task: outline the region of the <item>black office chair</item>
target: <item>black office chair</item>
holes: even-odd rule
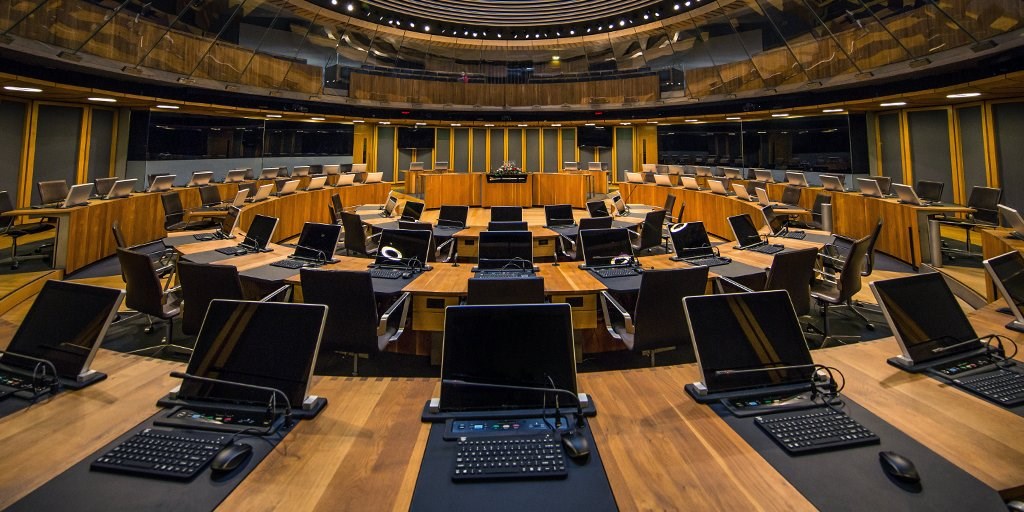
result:
[[[39,233],[54,229],[54,225],[43,222],[37,222],[22,224],[15,224],[17,217],[13,216],[0,216],[0,235],[9,236],[12,240],[11,257],[0,260],[0,264],[10,263],[10,269],[17,269],[21,261],[37,259],[47,259],[49,255],[42,254],[18,255],[18,239],[23,236]],[[0,215],[15,209],[7,191],[0,191]]]
[[[544,281],[543,277],[526,277],[514,279],[501,279],[469,278],[468,283],[468,292],[466,304],[471,305],[518,304],[539,304],[545,302]]]
[[[332,204],[336,211],[340,213],[344,210],[340,194],[333,194],[331,197]]]
[[[455,261],[455,249],[456,245],[454,237],[447,237],[444,241],[440,241],[435,237],[431,237],[430,244],[428,250],[428,260],[431,261],[447,263]],[[433,234],[433,225],[427,222],[399,220],[399,229],[429,231]]]
[[[110,192],[115,182],[121,178],[115,177],[108,177],[106,178],[98,178],[94,180],[94,194],[99,197],[104,197]]]
[[[154,350],[155,355],[165,350],[174,349],[190,353],[192,348],[173,344],[173,319],[181,313],[181,298],[178,294],[181,287],[168,288],[172,279],[167,279],[163,285],[153,266],[149,254],[118,248],[117,255],[126,284],[125,306],[146,316],[150,323],[144,332],[149,333],[153,330],[152,318],[156,318],[165,321],[165,335],[159,344],[128,352],[133,353]]]
[[[891,177],[885,176],[871,176],[878,184],[880,191],[885,195],[889,195],[891,192],[891,185],[892,181]]]
[[[339,214],[341,218],[344,236],[344,246],[347,256],[354,252],[366,256],[374,256],[377,251],[377,240],[380,234],[372,235],[367,235],[359,215],[354,213],[342,211]]]
[[[164,229],[169,232],[193,229],[204,229],[213,226],[213,222],[208,219],[199,222],[185,221],[185,217],[186,213],[184,209],[178,191],[173,191],[161,195],[161,201],[164,211]]]
[[[602,217],[609,217],[610,215],[607,205],[604,200],[593,200],[586,203],[586,204],[589,215],[593,218]]]
[[[51,180],[49,181],[41,181],[37,183],[37,189],[41,204],[45,205],[57,203],[64,200],[67,196],[69,191],[67,180]]]
[[[916,185],[915,191],[919,198],[926,201],[942,201],[942,197],[944,188],[944,182],[925,180],[919,180]]]
[[[492,206],[490,212],[490,221],[523,221],[523,207],[519,206]]]
[[[761,285],[746,286],[723,276],[719,276],[717,283],[721,284],[719,292],[732,292],[739,291],[744,292],[774,290],[787,290],[792,301],[797,316],[805,316],[809,314],[811,309],[810,287],[815,277],[815,268],[818,261],[818,251],[813,248],[781,252],[773,256],[771,265],[767,270],[764,281]]]
[[[874,326],[862,313],[852,306],[853,296],[862,289],[862,281],[861,270],[864,266],[872,236],[867,236],[853,242],[842,269],[834,283],[824,280],[816,280],[811,287],[811,296],[821,308],[821,314],[823,321],[823,335],[822,348],[832,340],[841,338],[831,334],[830,325],[828,314],[830,306],[846,306],[865,323],[865,327],[873,330]]]
[[[829,272],[833,273],[838,273],[842,271],[849,256],[841,251],[836,243],[834,242],[822,247],[821,251],[819,251],[822,262],[822,267],[825,272],[821,276],[827,281],[834,283],[836,280],[834,276],[830,276]],[[884,225],[884,219],[880,217],[876,223],[875,227],[869,237],[868,247],[861,272],[861,276],[866,277],[871,275],[873,271],[875,247]],[[834,235],[835,240],[844,240],[852,246],[853,240],[838,235]]]
[[[797,207],[799,207],[802,190],[802,187],[798,187],[790,185],[786,185],[783,192],[782,197],[780,202],[786,205]]]
[[[175,251],[167,247],[162,240],[133,245],[131,246],[127,244],[126,239],[121,229],[119,220],[114,220],[111,225],[111,229],[116,247],[133,251],[147,254],[150,258],[159,277],[163,278],[169,274],[174,268],[174,257]],[[122,278],[125,279],[124,273],[122,271]]]
[[[666,198],[664,209],[667,212],[665,218],[665,223],[668,224],[675,223],[679,222],[679,217],[673,215],[676,201],[676,196],[669,194]]]
[[[666,253],[669,250],[664,238],[664,220],[667,214],[667,210],[657,210],[646,213],[644,220],[639,234],[631,229],[628,232],[635,236],[631,243],[636,254],[646,250],[648,251],[665,243],[664,249]]]
[[[221,265],[201,264],[184,261],[179,261],[177,265],[177,277],[180,283],[182,294],[182,332],[188,335],[194,335],[198,333],[210,302],[214,299],[224,299],[241,300],[245,299],[237,268],[232,265]]]
[[[488,231],[524,231],[529,229],[527,221],[489,221],[487,228]]]
[[[370,274],[365,271],[338,271],[302,268],[300,272],[303,301],[309,304],[324,304],[329,308],[320,352],[332,351],[353,357],[353,375],[358,375],[358,359],[383,350],[389,343],[398,339],[403,332],[407,317],[409,293],[404,293],[387,310],[383,315],[378,316],[377,303]]]
[[[341,223],[341,219],[332,203],[327,205],[329,214],[329,218],[332,224],[336,224],[337,225]]]
[[[248,190],[246,198],[252,198],[256,193],[258,189],[258,185],[254,180],[249,182],[242,182],[237,184],[239,191],[244,190]]]
[[[831,195],[823,193],[817,193],[811,211],[811,221],[803,223],[802,227],[809,229],[823,229],[824,225],[823,216],[823,204],[831,204]]]
[[[580,236],[579,232],[592,229],[608,229],[612,227],[613,221],[613,217],[596,217],[580,219],[576,238],[572,239],[562,235],[559,236],[557,245],[556,260],[560,254],[564,261],[577,261],[582,259]]]
[[[442,205],[439,212],[437,226],[443,226],[466,227],[468,219],[469,206],[461,205]]]
[[[202,206],[206,207],[219,206],[223,201],[218,187],[210,185],[199,187],[200,200]]]
[[[703,295],[707,285],[708,267],[700,267],[659,270],[648,270],[643,273],[634,311],[628,312],[608,291],[602,291],[600,296],[605,325],[611,337],[623,342],[629,350],[650,356],[651,367],[655,365],[656,354],[679,346],[690,347],[689,329],[682,306],[682,299],[688,296]]]
[[[943,225],[958,227],[964,230],[966,239],[964,251],[947,247],[942,247],[942,253],[948,255],[952,260],[958,255],[970,257],[981,255],[972,251],[971,234],[975,228],[999,227],[999,213],[998,206],[1001,200],[1002,190],[997,188],[974,186],[971,190],[967,206],[973,208],[975,212],[967,214],[965,219],[944,215],[932,217]]]
[[[426,203],[414,201],[407,201],[401,213],[401,220],[410,221],[419,221]]]

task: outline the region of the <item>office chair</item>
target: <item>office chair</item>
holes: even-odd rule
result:
[[[331,203],[337,212],[342,212],[344,210],[340,194],[335,194],[331,196]]]
[[[679,222],[679,218],[673,215],[674,210],[676,201],[676,196],[669,194],[666,198],[664,209],[667,213],[666,212],[665,223],[668,224],[673,224]]]
[[[609,217],[610,215],[607,205],[604,200],[593,200],[586,203],[588,212],[591,218],[605,217]]]
[[[115,182],[121,178],[115,177],[108,177],[106,178],[98,178],[94,180],[94,194],[99,197],[104,197],[110,192]]]
[[[891,188],[892,178],[887,176],[871,176],[871,178],[876,180],[883,195],[887,195],[891,194]]]
[[[729,278],[720,275],[717,281],[719,293],[724,293],[738,291],[745,292],[775,290],[784,290],[788,292],[798,318],[808,315],[811,309],[811,298],[810,294],[811,284],[815,277],[815,267],[818,261],[818,251],[814,247],[800,250],[786,251],[774,255],[771,265],[766,271],[764,282],[757,285],[749,286],[737,282]]]
[[[919,198],[926,201],[941,201],[944,188],[944,182],[925,180],[919,180],[916,185],[915,191]]]
[[[829,194],[821,193],[817,193],[811,211],[811,221],[801,223],[801,227],[808,229],[823,229],[824,224],[822,214],[824,204],[831,204],[831,197]]]
[[[642,275],[636,305],[633,311],[629,313],[608,291],[602,291],[600,296],[605,325],[611,337],[623,342],[629,350],[649,356],[651,366],[655,365],[656,354],[677,347],[690,345],[689,329],[681,303],[684,297],[704,294],[708,277],[708,267],[696,267],[660,270],[646,270]]]
[[[528,223],[524,221],[489,221],[487,228],[488,231],[522,231],[529,230]]]
[[[331,223],[337,225],[341,223],[341,220],[333,204],[328,204],[327,206],[329,214],[329,218]]]
[[[822,247],[819,252],[822,262],[822,269],[834,273],[841,272],[845,266],[849,256],[841,254],[837,245],[833,242]],[[866,277],[871,275],[873,271],[875,246],[884,224],[883,220],[880,216],[872,233],[867,237],[870,239],[863,267],[861,270],[861,276]],[[835,278],[826,272],[821,275],[824,279],[833,283],[835,282]],[[851,244],[853,240],[837,235],[833,235],[836,240],[844,240]]]
[[[466,305],[540,304],[545,302],[544,281],[543,277],[525,277],[514,279],[501,279],[469,278],[468,283],[468,292]]]
[[[571,209],[571,205],[567,204],[557,204],[555,205],[545,205],[544,208],[545,225],[548,226],[563,224],[567,220],[575,222],[575,220],[570,214],[570,218],[566,219],[554,216],[558,214],[558,210],[567,208]]]
[[[439,212],[438,223],[439,226],[454,226],[465,227],[467,224],[469,210],[469,206],[461,205],[442,205]]]
[[[69,190],[68,184],[66,180],[53,180],[49,181],[41,181],[37,183],[37,189],[41,204],[46,205],[57,203],[63,200],[67,197]]]
[[[242,182],[237,184],[238,190],[247,190],[248,192],[246,197],[250,198],[254,196],[258,189],[258,184],[254,181],[247,182]]]
[[[210,185],[199,187],[200,201],[202,206],[207,207],[220,205],[223,201],[219,191],[218,187]]]
[[[426,203],[414,201],[407,201],[402,209],[401,220],[410,221],[419,221]]]
[[[783,192],[782,197],[780,202],[786,205],[799,207],[802,190],[802,188],[790,185],[786,185]]]
[[[15,224],[17,217],[13,216],[0,216],[0,235],[5,235],[12,238],[11,257],[0,260],[0,264],[9,263],[12,270],[18,268],[21,261],[47,258],[50,256],[43,254],[19,255],[17,251],[18,247],[18,239],[22,236],[39,233],[54,229],[54,225],[43,222],[37,222],[22,224]],[[7,191],[0,191],[0,215],[15,209]]]
[[[523,221],[523,207],[519,206],[492,206],[490,212],[490,221]]]
[[[164,228],[168,232],[192,229],[204,229],[213,225],[212,221],[208,219],[199,223],[194,223],[190,221],[185,221],[185,213],[178,191],[173,191],[161,195],[161,202],[165,213]]]
[[[591,229],[607,229],[612,227],[613,221],[613,217],[593,217],[580,219],[576,238],[572,239],[560,234],[556,248],[556,261],[560,253],[564,261],[576,261],[582,259],[580,237],[579,232]]]
[[[168,279],[163,286],[154,268],[149,254],[118,248],[117,255],[126,284],[125,306],[146,316],[150,323],[144,331],[148,334],[153,330],[152,318],[165,320],[165,335],[159,344],[128,352],[135,353],[156,349],[152,356],[169,349],[191,352],[191,348],[173,344],[173,319],[181,313],[181,298],[178,294],[180,287],[168,288],[172,279]]]
[[[180,260],[177,264],[177,275],[182,295],[182,333],[189,335],[198,334],[210,302],[215,299],[245,300],[246,296],[239,275],[237,267],[230,265],[201,264]],[[285,285],[259,300],[264,301],[290,289],[291,285]]]
[[[407,317],[409,293],[404,293],[387,310],[383,315],[378,316],[377,303],[370,274],[365,271],[341,271],[302,268],[300,272],[303,301],[309,304],[323,304],[329,307],[320,352],[331,351],[353,357],[352,376],[358,375],[358,358],[366,358],[372,353],[381,352],[389,343],[398,339],[403,332]]]
[[[428,250],[428,260],[431,261],[447,263],[455,260],[455,247],[456,245],[454,237],[447,237],[440,245],[435,237],[431,237],[431,241]],[[426,222],[399,220],[398,224],[400,229],[407,230],[420,230],[433,232],[433,225]]]
[[[834,283],[824,280],[816,280],[811,287],[811,296],[821,308],[821,314],[823,321],[823,327],[821,331],[824,337],[821,347],[825,347],[831,340],[840,338],[831,334],[828,314],[829,306],[847,306],[858,317],[864,322],[867,328],[873,330],[874,326],[860,311],[853,307],[852,298],[862,287],[862,281],[861,270],[864,266],[867,253],[872,237],[869,235],[853,242],[842,269]]]
[[[114,220],[111,225],[111,229],[116,247],[124,249],[147,254],[150,258],[159,277],[163,278],[169,274],[174,268],[174,250],[167,247],[162,240],[160,240],[129,246],[121,229],[119,220]],[[122,271],[122,279],[126,279]]]
[[[341,218],[344,235],[344,247],[348,256],[353,252],[367,256],[367,257],[375,255],[377,251],[376,239],[379,238],[379,234],[367,236],[360,218],[358,214],[342,211],[338,213]]]
[[[643,222],[639,233],[629,228],[628,232],[635,236],[631,242],[636,253],[661,246],[664,240],[663,236],[664,230],[664,220],[667,214],[667,210],[656,210],[647,213]],[[665,242],[664,251],[668,252],[667,242]]]
[[[948,254],[952,260],[957,254],[969,257],[981,255],[972,251],[971,234],[974,229],[980,227],[999,227],[999,213],[998,206],[1001,200],[1002,190],[998,188],[975,186],[971,189],[967,206],[973,208],[975,212],[967,214],[965,219],[946,215],[932,217],[943,225],[958,227],[964,230],[966,238],[965,250],[960,250],[943,247],[942,254]]]

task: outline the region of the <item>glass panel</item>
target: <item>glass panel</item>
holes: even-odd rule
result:
[[[846,116],[815,116],[792,118],[743,122],[743,158],[745,166],[773,169],[787,169],[811,172],[850,173],[852,169],[849,124]]]

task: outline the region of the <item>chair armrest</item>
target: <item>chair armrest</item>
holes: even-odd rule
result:
[[[732,279],[722,276],[718,276],[716,281],[718,286],[722,293],[726,293],[722,285],[723,283],[735,288],[743,292],[754,292],[755,290]]]
[[[292,285],[284,285],[263,297],[258,302],[266,302],[282,293],[289,291],[292,287]],[[286,296],[285,301],[289,298]]]
[[[377,334],[379,337],[387,332],[388,327],[396,327],[396,331],[390,341],[396,340],[403,332],[407,317],[408,311],[408,304],[411,293],[405,291],[398,299],[381,317],[378,325]]]
[[[610,331],[614,325],[619,325],[613,320],[621,320],[621,324],[625,327],[627,333],[635,333],[635,328],[631,316],[622,305],[618,303],[610,293],[606,291],[602,291],[600,297],[606,326]]]
[[[457,240],[453,237],[447,240],[435,248],[435,259],[441,262],[451,262],[455,252],[456,246],[455,241]],[[448,246],[447,255],[444,259],[440,257],[443,251],[446,246]]]

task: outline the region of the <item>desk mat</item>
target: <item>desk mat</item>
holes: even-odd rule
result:
[[[965,389],[961,388],[947,379],[929,372],[921,372],[921,374],[933,379],[943,384],[947,387],[951,389],[951,392],[957,392],[965,394],[1010,412],[1020,417],[1024,417],[1024,403],[1013,406],[1006,406],[983,397]],[[1018,365],[1024,364],[1019,362]]]
[[[72,391],[79,390],[106,379],[108,374],[94,371],[89,374],[87,379],[81,382],[71,379],[59,378],[62,387],[55,393],[42,395],[35,400],[24,399],[14,395],[10,395],[0,400],[0,419],[33,406],[44,406],[53,398],[67,391]]]
[[[412,511],[453,511],[474,510],[491,512],[508,511],[520,512],[532,510],[583,510],[590,512],[618,510],[599,453],[589,427],[584,430],[592,451],[586,460],[579,462],[568,459],[568,477],[564,479],[540,480],[507,480],[487,482],[452,482],[451,476],[457,443],[444,441],[445,423],[436,423],[431,426],[410,509]]]
[[[849,399],[845,398],[844,412],[880,437],[880,444],[793,456],[789,455],[754,423],[754,418],[736,418],[721,404],[712,405],[712,409],[794,487],[817,508],[823,510],[869,510],[876,512],[891,510],[1005,510],[1005,506],[997,492],[950,462]],[[921,477],[920,486],[909,486],[890,479],[882,469],[878,455],[879,451],[895,451],[913,461]],[[972,443],[968,438],[963,443]]]
[[[78,512],[122,510],[146,510],[181,511],[212,510],[231,493],[238,484],[264,459],[294,426],[281,429],[274,437],[240,437],[239,441],[253,446],[252,454],[246,462],[231,472],[214,477],[211,469],[207,467],[192,480],[184,482],[89,470],[91,462],[138,431],[153,426],[153,421],[165,411],[161,411],[102,448],[91,454],[12,505],[7,511],[33,511],[74,509]]]

